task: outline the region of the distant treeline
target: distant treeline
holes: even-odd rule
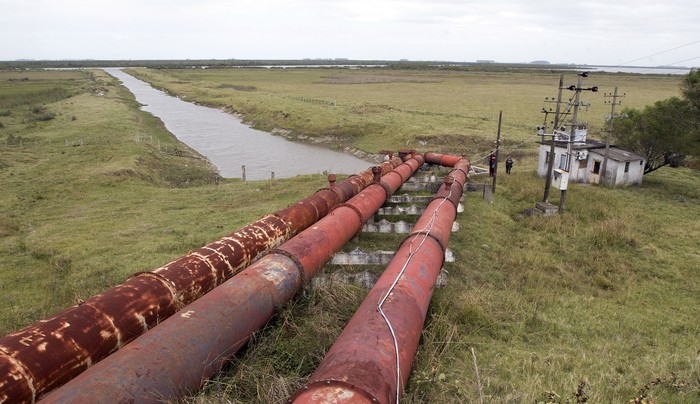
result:
[[[309,59],[285,60],[250,60],[228,59],[211,59],[191,60],[184,60],[32,60],[0,61],[0,69],[32,69],[55,68],[90,68],[113,67],[128,67],[171,68],[213,68],[236,67],[316,66],[329,67],[363,66],[368,68],[409,69],[481,70],[492,71],[499,71],[524,68],[531,69],[554,70],[576,68],[572,65],[540,65],[528,63],[518,64],[435,61],[408,61]]]

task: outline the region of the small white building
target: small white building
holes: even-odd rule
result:
[[[585,134],[581,137],[577,136],[572,146],[572,161],[568,181],[572,182],[600,184],[605,152],[605,143],[593,140],[586,140]],[[646,162],[644,158],[626,150],[610,145],[608,152],[608,160],[606,169],[605,182],[613,186],[641,185]],[[554,136],[555,140],[555,152],[554,169],[567,170],[567,141]],[[538,176],[546,177],[551,148],[551,140],[545,140],[540,143],[538,170]]]

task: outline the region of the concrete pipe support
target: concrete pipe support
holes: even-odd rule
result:
[[[414,232],[407,237],[382,275],[311,377],[308,383],[293,396],[293,403],[397,403],[403,393],[403,387],[408,379],[419,341],[429,304],[444,258],[444,254],[451,232],[451,227],[456,215],[456,203],[462,195],[462,186],[449,175],[444,184],[414,227]],[[454,164],[459,167],[457,177],[469,163],[462,158]]]

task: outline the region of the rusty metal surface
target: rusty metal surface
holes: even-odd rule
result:
[[[266,323],[273,313],[274,307],[290,299],[300,288],[303,280],[309,281],[332,256],[337,251],[354,236],[361,226],[385,201],[386,195],[383,188],[377,184],[372,184],[321,220],[277,248],[285,253],[272,251],[254,264],[181,310],[180,314],[172,316],[125,347],[92,367],[46,397],[46,402],[78,401],[91,399],[95,401],[157,401],[192,391],[221,367],[225,359],[239,349],[252,334]]]
[[[432,164],[439,165],[447,167],[454,167],[460,159],[463,159],[463,157],[459,156],[428,152],[424,154],[425,160],[427,163]]]
[[[335,397],[366,396],[379,403],[395,403],[399,400],[410,373],[430,301],[444,258],[444,253],[450,234],[451,224],[456,216],[456,207],[451,201],[450,189],[457,193],[457,200],[461,195],[462,187],[450,177],[439,191],[444,196],[433,199],[414,227],[414,232],[405,239],[393,259],[304,387],[295,393],[291,400],[295,403],[323,403],[329,393]],[[331,391],[327,390],[329,385],[336,387]],[[391,323],[390,330],[386,321]]]
[[[364,391],[357,389],[350,385],[341,381],[327,380],[324,384],[313,389],[305,399],[307,402],[314,403],[325,404],[329,403],[340,404],[354,404],[377,403],[378,401],[372,397],[368,396]]]
[[[335,206],[356,194],[371,182],[372,174],[370,168],[338,184],[331,190],[322,190],[289,207],[267,216],[227,236],[213,242],[148,273],[137,273],[125,282],[88,300],[81,306],[74,306],[46,320],[41,321],[0,339],[0,350],[5,358],[0,369],[0,396],[11,402],[32,402],[45,393],[71,379],[168,317],[184,306],[194,301],[243,269],[265,251],[275,247],[312,224],[325,215]],[[393,170],[394,160],[388,167]]]
[[[399,250],[396,255],[327,354],[304,388],[298,392],[293,403],[321,403],[314,399],[316,389],[326,386],[327,381],[341,380],[348,383],[350,394],[368,395],[381,403],[395,403],[396,376],[393,338],[386,324],[377,310],[377,305],[401,270],[410,250],[406,242]],[[427,309],[442,262],[442,249],[438,243],[428,238],[406,269],[403,282],[399,282],[393,290],[383,309],[392,324],[400,347],[399,354],[402,386],[407,381],[420,337]]]
[[[116,353],[94,366],[48,396],[45,401],[50,403],[71,400],[153,401],[171,398],[198,388],[203,380],[219,370],[225,359],[237,351],[250,336],[267,322],[273,313],[274,307],[290,299],[302,287],[302,279],[310,280],[323,265],[355,235],[362,225],[385,201],[386,196],[383,187],[372,184],[321,220],[277,248],[285,253],[271,252],[243,271],[181,310],[179,315],[172,316]]]
[[[135,340],[118,352],[95,365],[46,397],[42,403],[88,402],[92,403],[149,402],[158,403],[166,401],[168,397],[179,396],[197,389],[202,382],[219,370],[228,357],[242,347],[256,330],[260,329],[272,315],[276,306],[290,299],[301,286],[301,277],[294,261],[281,254],[269,254],[186,308]]]
[[[292,236],[293,232],[288,222],[275,215],[268,215],[228,236],[211,243],[153,271],[167,280],[173,287],[177,294],[177,301],[181,307],[190,303],[232,276],[250,263],[262,252],[270,248],[274,248],[282,242]]]

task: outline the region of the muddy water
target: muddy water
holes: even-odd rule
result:
[[[249,127],[236,117],[217,109],[196,105],[168,95],[133,77],[118,69],[104,69],[110,74],[122,81],[123,85],[131,91],[139,103],[144,104],[142,109],[160,118],[168,130],[181,141],[205,156],[218,168],[221,175],[227,178],[242,178],[242,165],[246,167],[246,179],[253,180],[270,179],[273,171],[275,178],[292,177],[301,174],[312,174],[325,172],[353,174],[365,170],[373,163],[325,148],[293,142]]]

